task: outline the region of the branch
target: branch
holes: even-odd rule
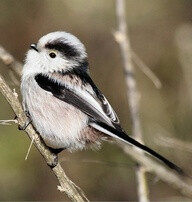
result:
[[[124,70],[126,79],[127,89],[127,95],[129,103],[130,112],[132,120],[133,126],[133,134],[136,139],[141,141],[142,137],[141,127],[139,117],[139,105],[138,101],[139,95],[138,91],[136,87],[136,82],[134,76],[134,68],[132,64],[132,54],[129,40],[127,32],[127,25],[125,19],[125,13],[124,9],[125,5],[125,0],[116,0],[116,4],[118,25],[118,30],[115,34],[115,38],[118,43],[120,47],[123,60]],[[140,187],[138,193],[139,193],[140,201],[145,201],[149,200],[147,195],[146,186],[146,181],[144,173],[143,168],[149,172],[151,172],[158,176],[161,180],[169,184],[179,190],[182,194],[192,198],[192,182],[191,178],[182,178],[173,172],[157,162],[149,158],[142,153],[135,150],[124,144],[117,144],[121,146],[124,151],[143,167],[140,167],[140,171],[137,171],[137,175],[138,183],[140,183]]]
[[[135,63],[146,76],[152,81],[156,88],[160,89],[162,86],[162,84],[160,80],[152,71],[141,59],[133,50],[132,52],[132,56],[133,60]]]
[[[192,73],[192,67],[191,69],[192,63],[192,37],[191,39],[192,31],[192,24],[182,24],[182,25],[178,27],[175,33],[175,40],[177,47],[178,51],[179,61],[181,65],[182,70],[185,84],[185,92],[186,90],[188,94],[190,99],[190,103],[189,105],[191,109],[192,97],[192,89],[191,91],[192,81],[191,77]]]
[[[14,123],[18,123],[16,119],[14,120],[0,120],[0,124],[3,125],[11,125],[12,121]]]
[[[20,61],[15,60],[15,58],[0,45],[0,60],[2,60],[2,62],[6,65],[19,76],[21,76],[22,66],[23,66],[22,63],[18,62]]]
[[[176,147],[177,149],[178,150],[189,152],[192,152],[192,143],[187,141],[180,140],[175,138],[167,137],[159,137],[157,141],[155,142],[159,145],[166,147],[175,149]]]
[[[58,156],[53,153],[52,153],[39,136],[34,129],[31,124],[25,129],[25,131],[30,139],[34,141],[34,144],[44,158],[46,162],[50,167],[57,178],[59,182],[60,186],[57,188],[61,191],[65,192],[66,195],[73,201],[88,201],[88,200],[83,193],[83,192],[79,187],[79,191],[75,188],[77,187],[66,175],[60,164],[58,162]],[[4,80],[0,74],[0,91],[6,99],[16,116],[19,125],[23,126],[28,120],[17,97],[18,97],[16,93],[9,88],[9,87]],[[0,58],[5,64],[10,66],[18,75],[22,73],[20,70],[21,64],[14,60],[14,58],[3,49],[1,47],[0,52]]]
[[[192,198],[192,182],[191,178],[185,178],[180,176],[180,177],[173,172],[169,170],[160,164],[146,156],[147,155],[144,155],[135,151],[129,147],[125,147],[124,145],[121,145],[122,149],[141,165],[144,166],[147,171],[155,174],[158,178],[172,186],[178,190],[184,195],[190,198]]]
[[[127,30],[127,26],[125,16],[125,1],[123,0],[116,0],[116,14],[117,18],[118,30],[115,34],[115,38],[118,43],[120,47],[122,57],[123,61],[124,73],[127,86],[127,97],[130,111],[130,115],[132,120],[132,126],[133,124],[132,131],[133,137],[139,141],[142,142],[142,134],[140,121],[139,114],[139,94],[136,85],[136,81],[134,75],[134,67],[132,63],[132,53],[128,36]],[[145,173],[145,171],[142,166],[139,165],[136,171],[137,180],[138,184],[138,193],[139,201],[141,202],[145,202],[149,201],[148,192],[148,188]],[[140,153],[142,154],[143,153],[140,149]]]

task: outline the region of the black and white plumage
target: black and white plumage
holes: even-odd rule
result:
[[[165,163],[166,165],[180,173],[184,172],[178,167],[159,154],[128,136],[121,128],[118,117],[105,97],[96,86],[89,75],[88,68],[87,56],[84,45],[74,36],[65,32],[53,32],[42,37],[37,44],[32,44],[30,49],[27,54],[23,70],[21,88],[24,109],[29,112],[33,124],[47,145],[54,149],[67,149],[71,151],[85,148],[92,145],[99,145],[102,140],[113,138],[117,139],[135,146],[149,153]]]

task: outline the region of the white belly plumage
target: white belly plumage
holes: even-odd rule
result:
[[[82,149],[86,146],[86,142],[81,137],[80,133],[87,127],[87,123],[88,119],[87,115],[83,113],[79,110],[72,106],[56,98],[50,93],[40,88],[32,77],[29,82],[29,78],[27,82],[29,84],[27,87],[25,84],[25,90],[22,85],[23,103],[25,110],[29,111],[33,124],[42,137],[46,144],[51,147],[56,149],[63,148],[70,148],[71,150]],[[30,82],[33,82],[33,85],[30,86]],[[33,86],[33,88],[30,87]]]

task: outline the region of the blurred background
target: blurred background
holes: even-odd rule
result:
[[[192,0],[142,0],[138,1],[126,0],[127,21],[129,28],[129,34],[132,48],[144,62],[158,77],[162,83],[162,88],[158,89],[154,87],[153,83],[136,67],[137,84],[140,91],[140,114],[145,143],[185,169],[190,172],[192,164],[191,158],[192,132],[191,118],[192,114],[192,103],[191,84],[192,72],[191,68],[192,60],[192,30],[191,26],[192,14]],[[87,49],[92,78],[108,99],[120,118],[123,128],[130,134],[131,124],[126,96],[126,89],[119,46],[115,41],[112,32],[116,30],[115,1],[96,0],[92,1],[80,0],[40,0],[0,0],[0,44],[20,61],[24,61],[26,51],[31,43],[36,42],[43,35],[53,31],[62,30],[73,33],[84,43]],[[119,148],[115,144],[105,143],[100,150],[95,152],[90,150],[73,153],[63,152],[58,156],[68,176],[79,186],[84,190],[90,200],[103,201],[137,201],[137,193],[134,169],[136,164]],[[68,200],[65,196],[57,191],[58,182],[35,147],[32,148],[27,161],[24,160],[29,146],[30,141],[25,133],[18,130],[15,124],[10,126],[0,125],[0,200]],[[152,174],[147,174],[151,200],[188,200],[170,186],[159,180]],[[0,95],[0,119],[13,119],[14,115],[2,95]],[[20,96],[19,86],[14,84],[11,74],[6,66],[0,60],[0,71],[11,87],[16,89]],[[167,143],[167,138],[171,138],[171,142]]]

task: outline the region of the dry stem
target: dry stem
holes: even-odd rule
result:
[[[186,151],[184,152],[190,152],[191,154],[192,150],[192,143],[187,141],[180,140],[175,138],[167,137],[159,137],[156,142],[159,145],[170,148],[174,149],[177,148],[177,150],[181,150],[182,152]]]
[[[133,60],[135,63],[148,78],[152,81],[156,88],[160,89],[162,86],[162,84],[160,80],[151,70],[141,59],[133,50],[132,52],[132,56]]]
[[[137,90],[135,77],[134,76],[134,68],[132,62],[132,55],[129,38],[128,39],[127,26],[125,16],[125,1],[123,0],[116,0],[116,11],[118,27],[118,31],[115,34],[115,38],[116,40],[119,44],[123,61],[123,63],[125,78],[127,86],[127,97],[130,110],[130,114],[132,121],[132,126],[133,124],[132,131],[133,137],[139,141],[142,142],[142,134],[140,121],[139,114],[139,94]],[[140,202],[145,202],[149,201],[148,193],[148,189],[145,172],[145,169],[139,165],[136,170],[136,173],[138,185],[138,197]],[[141,154],[143,153],[140,150]]]
[[[151,159],[145,155],[142,154],[136,151],[135,151],[129,147],[125,147],[123,144],[122,147],[127,154],[128,154],[141,165],[145,167],[148,172],[151,172],[155,174],[158,178],[172,186],[177,189],[184,195],[188,197],[192,198],[192,182],[191,178],[187,178],[176,175],[175,173],[170,170],[169,170],[160,164]]]
[[[191,77],[192,73],[192,36],[192,25],[190,24],[183,24],[177,28],[175,35],[175,39],[178,50],[179,60],[180,63],[182,68],[184,79],[184,80],[186,83],[185,92],[186,90],[188,94],[190,99],[190,105],[192,102],[192,91],[191,89],[192,85],[192,81]],[[191,104],[189,109],[191,110]]]
[[[15,58],[9,53],[0,45],[0,61],[1,59],[3,63],[9,67],[10,67],[10,69],[14,71],[17,75],[21,76],[22,65],[19,61],[15,60]]]

